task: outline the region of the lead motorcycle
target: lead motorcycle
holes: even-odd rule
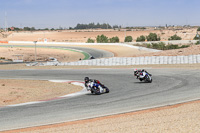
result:
[[[152,75],[147,72],[148,71],[142,70],[135,70],[134,72],[134,76],[137,76],[137,80],[138,79],[141,81],[148,82],[146,83],[151,83],[152,81]]]
[[[151,75],[147,73],[146,72],[144,77],[142,73],[141,74],[139,77],[139,80],[142,81],[150,83],[152,83],[152,77],[151,76],[153,75]]]

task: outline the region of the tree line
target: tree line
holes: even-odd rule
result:
[[[47,28],[41,29],[37,29],[34,27],[26,27],[22,28],[14,27],[10,27],[9,26],[8,31],[39,31],[52,30],[60,30],[58,29],[50,28],[52,29]]]
[[[106,23],[100,24],[101,23],[94,24],[96,23],[83,24],[79,24],[79,23],[73,28],[69,28],[72,29],[98,29],[96,28],[105,29],[112,29],[113,28],[110,24]]]
[[[119,37],[116,36],[116,37],[109,38],[106,36],[102,34],[103,35],[99,35],[96,37],[96,42],[99,43],[118,43],[119,41]],[[155,33],[150,33],[149,35],[145,37],[146,36],[142,35],[139,37],[137,37],[136,42],[140,42],[151,41],[160,41],[160,37],[157,37],[159,36]],[[174,35],[172,36],[167,40],[181,40],[182,38],[176,35]],[[133,41],[133,37],[131,36],[126,36],[124,40],[124,42],[131,42]],[[94,39],[89,38],[87,41],[87,43],[94,43],[95,41]]]

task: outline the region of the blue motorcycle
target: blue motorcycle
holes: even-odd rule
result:
[[[103,85],[101,86],[100,84],[93,82],[89,82],[87,85],[87,89],[89,92],[90,90],[93,95],[93,93],[99,95],[103,93],[109,93],[109,89]]]

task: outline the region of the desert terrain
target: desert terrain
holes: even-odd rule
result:
[[[200,128],[200,110],[200,101],[195,101],[187,103],[153,109],[110,116],[79,121],[70,122],[57,124],[53,125],[48,125],[39,127],[35,127],[10,131],[4,131],[7,132],[14,132],[12,133],[21,132],[31,132],[36,133],[40,132],[44,133],[49,132],[63,133],[64,132],[72,133],[76,132],[83,133],[87,132],[96,133],[102,132],[109,133],[123,132],[127,133],[132,132],[191,132],[199,132]],[[52,98],[70,93],[77,91],[78,91],[82,88],[65,83],[59,84],[51,84],[47,81],[36,81],[18,80],[17,82],[12,80],[8,80],[0,80],[0,92],[3,94],[0,102],[3,106],[17,103],[39,100],[51,99]],[[61,41],[65,40],[75,42],[77,41],[84,42],[89,38],[94,38],[99,34],[92,32],[73,32],[69,33],[59,32],[46,33],[40,32],[42,33],[17,33],[8,37],[9,38],[1,40],[9,40],[32,41],[39,38],[50,38],[55,41]],[[200,54],[200,49],[199,45],[194,45],[190,47],[182,49],[165,51],[155,53],[143,52],[135,50],[131,50],[130,48],[116,48],[109,46],[90,46],[96,48],[107,50],[114,53],[118,57],[148,56],[167,55],[179,55]],[[120,66],[123,68],[146,67],[155,68],[170,68],[195,69],[200,70],[200,64],[184,64],[182,65],[158,65],[136,66]],[[196,29],[191,30],[187,31],[156,31],[161,33],[161,35],[165,35],[161,38],[164,40],[175,33],[178,32],[177,35],[183,36],[186,41],[186,39],[191,40],[196,33]],[[18,65],[0,65],[0,70],[7,69],[64,69],[72,67],[65,66],[60,67],[56,66],[50,67],[38,67],[40,66],[27,67],[23,64]],[[121,35],[120,41],[124,39],[125,32],[120,32],[116,31],[116,34],[109,31],[101,31],[100,35],[103,33],[109,37]],[[138,33],[137,36],[143,35],[147,34],[153,31],[126,31],[126,35],[131,35],[132,33],[135,40],[136,36],[136,32]],[[46,92],[45,88],[52,86],[58,86],[64,89],[57,89],[52,87],[52,91],[41,99],[42,95],[40,93]],[[76,60],[80,58],[79,53],[69,53],[66,55],[73,55],[71,60]],[[55,51],[55,55],[58,55],[57,58],[62,57],[63,51],[61,50]],[[26,51],[25,49],[17,48],[13,51]],[[19,100],[24,94],[32,94],[27,96],[27,97]],[[85,69],[91,68],[92,67],[86,66],[81,67],[81,69]],[[38,86],[39,82],[43,82],[43,86]],[[52,53],[48,49],[44,56],[48,53]],[[8,55],[3,56],[8,56],[11,52],[7,51],[6,52]],[[75,59],[73,54],[78,55]],[[80,69],[79,67],[73,67],[75,69]],[[34,89],[39,90],[33,92],[33,88]],[[29,87],[29,84],[32,84],[32,87]],[[17,52],[11,54],[19,54]],[[23,86],[19,84],[23,82]],[[1,46],[0,50],[4,49]],[[6,47],[4,50],[9,50]],[[51,86],[47,86],[48,83]],[[64,51],[64,53],[68,51]],[[33,98],[29,97],[33,96]]]
[[[135,42],[137,38],[138,37],[142,35],[146,36],[150,33],[156,33],[161,39],[161,41],[167,41],[169,37],[170,37],[176,34],[182,38],[182,40],[191,40],[195,37],[197,32],[197,28],[190,28],[170,29],[159,29],[149,28],[151,29],[141,30],[128,30],[124,29],[118,30],[109,29],[105,30],[97,30],[93,29],[85,30],[72,30],[52,31],[35,31],[31,32],[25,31],[13,32],[13,31],[8,33],[7,32],[8,36],[7,38],[3,38],[3,37],[0,33],[0,41],[44,41],[44,39],[48,39],[49,42],[85,42],[90,38],[96,40],[96,37],[103,34],[109,38],[113,37],[118,36],[120,40],[120,42],[124,42],[125,36],[132,36],[133,38],[133,42]]]
[[[72,93],[82,90],[82,87],[73,85],[70,83],[58,83],[47,81],[27,80],[7,79],[0,79],[0,106],[10,105],[14,104],[18,104],[26,102],[38,101],[50,99]]]
[[[63,62],[68,62],[77,61],[80,59],[84,59],[85,57],[82,53],[73,51],[67,50],[62,49],[62,50],[47,48],[37,48],[36,51],[36,61],[50,61],[50,57],[56,58],[58,61]],[[11,46],[13,47],[1,47],[0,50],[0,58],[5,60],[0,60],[0,62],[5,62],[6,59],[7,60],[14,60],[18,59],[17,54],[18,55],[22,55],[19,59],[23,59],[24,62],[31,62],[35,61],[35,48],[33,47],[28,48],[22,47],[15,47]]]

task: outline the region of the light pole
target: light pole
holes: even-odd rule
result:
[[[125,41],[126,39],[126,27],[124,31],[125,33]]]
[[[37,41],[34,41],[35,47],[35,63],[37,58],[36,45]]]

